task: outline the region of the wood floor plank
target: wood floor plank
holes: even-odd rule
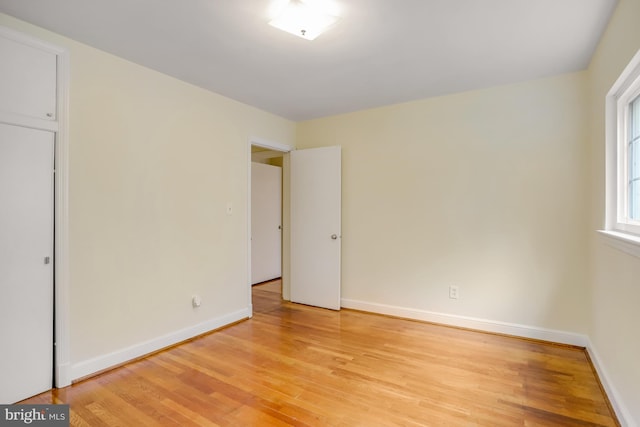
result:
[[[126,365],[66,388],[41,394],[23,403],[70,403],[73,426],[336,426],[478,426],[506,427],[521,426],[618,426],[585,351],[579,348],[538,342],[347,310],[338,312],[281,302],[279,281],[253,287],[254,315],[251,319]]]

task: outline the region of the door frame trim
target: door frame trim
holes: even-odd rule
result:
[[[253,310],[251,290],[252,286],[251,273],[252,269],[251,264],[251,193],[252,189],[251,180],[252,146],[257,146],[280,152],[287,154],[296,148],[287,144],[271,141],[257,137],[250,137],[247,146],[247,255],[247,298],[249,310],[252,316]],[[283,265],[282,273],[283,279],[283,298],[286,299],[285,290],[285,281],[287,274],[284,267],[286,254],[285,245],[286,225],[284,219],[285,214],[283,208],[283,238],[282,247],[283,255],[282,259]],[[285,187],[285,182],[286,166],[283,166],[283,191],[282,196],[284,202],[285,194],[289,192]]]
[[[55,244],[55,304],[55,344],[54,348],[55,356],[54,385],[59,388],[71,385],[70,338],[69,317],[70,307],[69,298],[70,292],[69,269],[69,137],[68,121],[69,113],[69,97],[70,59],[68,49],[60,49],[58,56],[58,111],[57,116],[59,127],[56,136],[55,167],[55,216],[54,220],[55,228],[54,240]]]

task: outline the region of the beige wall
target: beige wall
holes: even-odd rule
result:
[[[637,21],[640,16],[640,0],[621,0],[593,59],[589,69],[590,108],[592,169],[591,177],[592,199],[592,222],[589,235],[592,245],[591,275],[593,279],[593,299],[590,310],[591,324],[589,335],[609,377],[617,390],[619,400],[625,405],[636,425],[640,424],[640,259],[609,247],[593,230],[604,227],[605,136],[604,119],[605,114],[604,105],[605,96],[633,56],[640,48],[640,26]]]
[[[0,14],[0,24],[69,49],[71,62],[69,130],[70,226],[70,333],[72,366],[248,308],[249,303],[247,233],[248,143],[251,136],[293,144],[295,124],[89,47],[55,35]],[[200,294],[203,302],[198,311],[191,307],[191,294]],[[226,216],[227,201],[233,203],[234,215]]]
[[[298,125],[298,148],[340,144],[343,148],[343,298],[586,334],[589,302],[587,267],[587,189],[586,74],[576,73],[547,79],[436,98],[305,122]],[[459,285],[460,299],[448,299],[448,285]]]

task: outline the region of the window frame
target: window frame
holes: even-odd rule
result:
[[[629,156],[628,158],[629,132],[629,105],[640,93],[640,49],[634,56],[607,94],[605,110],[606,118],[605,128],[606,134],[606,142],[605,225],[604,230],[599,230],[608,240],[615,247],[626,252],[640,257],[640,221],[629,219],[628,201],[629,197],[628,188]]]
[[[628,232],[633,234],[640,235],[640,220],[635,220],[629,217],[629,175],[630,171],[629,160],[630,155],[629,151],[630,137],[629,133],[630,123],[630,104],[640,96],[640,73],[622,93],[617,100],[616,112],[617,118],[617,130],[616,134],[617,144],[617,180],[616,191],[617,207],[615,228],[621,231]]]

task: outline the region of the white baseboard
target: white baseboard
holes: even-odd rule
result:
[[[251,311],[249,307],[220,317],[209,320],[187,328],[110,353],[77,363],[72,365],[70,379],[75,380],[103,371],[107,369],[135,359],[197,336],[247,318],[251,317]]]
[[[587,346],[587,350],[601,382],[622,427],[638,427],[638,424],[633,420],[631,415],[624,404],[612,382],[604,365],[590,339]]]
[[[580,334],[496,321],[427,311],[423,310],[380,304],[348,299],[341,299],[341,307],[381,314],[441,324],[515,336],[583,347],[588,347],[588,336]]]

